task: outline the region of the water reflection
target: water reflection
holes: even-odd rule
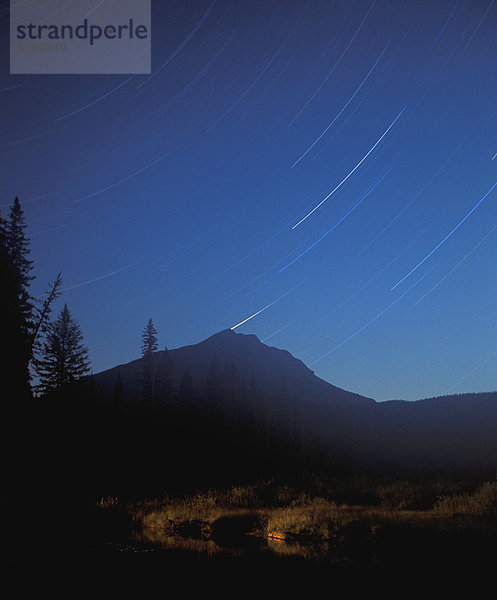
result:
[[[233,556],[240,557],[249,553],[267,551],[282,557],[297,557],[311,560],[317,558],[328,549],[322,548],[317,548],[311,545],[288,539],[283,536],[274,535],[265,537],[258,536],[248,533],[239,536],[230,543],[220,543],[211,538],[203,539],[197,539],[183,535],[172,535],[167,531],[156,529],[144,529],[134,534],[134,541],[141,546],[150,545],[163,550],[182,550],[204,555],[210,557],[227,553]]]
[[[172,549],[179,550],[186,550],[192,552],[205,554],[210,557],[220,553],[225,550],[211,539],[197,539],[176,535],[170,535],[170,533],[162,530],[152,529],[144,529],[143,531],[135,533],[134,538],[135,542],[141,545],[150,545],[157,546],[161,549],[166,550]]]

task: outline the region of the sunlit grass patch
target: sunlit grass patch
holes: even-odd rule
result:
[[[317,498],[310,500],[305,500],[282,507],[269,510],[268,528],[267,530],[269,535],[279,532],[304,536],[317,536],[327,538],[330,530],[335,528],[339,514],[338,508],[334,502],[321,498]]]
[[[477,489],[472,493],[457,494],[440,497],[434,508],[435,513],[444,515],[465,513],[478,515],[490,512],[497,512],[497,481],[485,482]]]
[[[467,482],[452,483],[395,481],[390,483],[378,482],[376,487],[370,488],[374,501],[370,504],[343,504],[343,492],[336,496],[329,487],[323,495],[316,494],[316,488],[307,492],[270,481],[253,485],[241,486],[178,497],[165,497],[145,500],[128,504],[125,508],[143,534],[143,543],[170,548],[179,548],[212,556],[221,551],[238,551],[243,545],[259,547],[282,555],[306,557],[327,556],[329,560],[348,560],[352,556],[372,557],[377,546],[399,532],[437,532],[441,535],[453,530],[479,527],[482,531],[488,527],[488,519],[497,514],[497,481],[472,485]],[[99,507],[113,511],[118,502],[115,498],[100,499]]]

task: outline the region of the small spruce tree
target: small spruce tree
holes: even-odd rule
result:
[[[154,364],[154,354],[158,348],[158,344],[157,331],[150,317],[142,333],[142,368],[139,374],[139,390],[142,402],[149,403],[155,401],[156,391],[156,386]]]
[[[157,331],[153,324],[152,319],[150,318],[142,333],[142,353],[143,357],[148,357],[157,351],[158,345]]]

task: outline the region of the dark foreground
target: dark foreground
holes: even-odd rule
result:
[[[291,581],[300,582],[316,578],[343,577],[352,582],[356,576],[406,574],[421,576],[431,573],[441,576],[445,573],[451,573],[451,579],[472,573],[492,574],[497,567],[497,513],[491,511],[477,517],[460,514],[451,515],[443,519],[444,524],[413,520],[405,522],[386,520],[380,524],[364,519],[355,520],[336,528],[325,543],[311,536],[271,540],[253,535],[239,528],[246,518],[220,518],[215,522],[210,534],[202,539],[191,522],[172,533],[143,531],[142,525],[132,521],[122,510],[97,510],[94,524],[98,523],[86,556],[90,570],[108,569],[173,579],[187,577],[232,578],[248,583],[257,578],[265,577],[288,585]]]

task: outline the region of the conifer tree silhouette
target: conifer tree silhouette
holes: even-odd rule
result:
[[[42,348],[41,356],[36,362],[36,371],[39,376],[40,381],[36,391],[43,393],[60,389],[65,385],[75,382],[90,371],[90,365],[87,348],[83,344],[83,336],[79,325],[71,315],[66,303],[57,318],[47,326],[46,338]]]
[[[7,219],[0,218],[0,287],[2,292],[0,296],[0,315],[3,346],[6,350],[5,359],[2,363],[4,374],[3,380],[10,382],[10,387],[16,398],[29,398],[31,394],[31,374],[30,370],[38,344],[38,339],[48,318],[53,301],[58,297],[61,280],[60,273],[47,291],[46,299],[39,306],[28,290],[33,279],[33,262],[29,257],[30,253],[29,240],[26,234],[25,215],[17,196],[12,205]]]
[[[154,354],[158,348],[158,344],[157,331],[150,317],[142,333],[142,369],[140,373],[139,390],[142,401],[153,402],[156,394],[156,387],[154,361]]]

